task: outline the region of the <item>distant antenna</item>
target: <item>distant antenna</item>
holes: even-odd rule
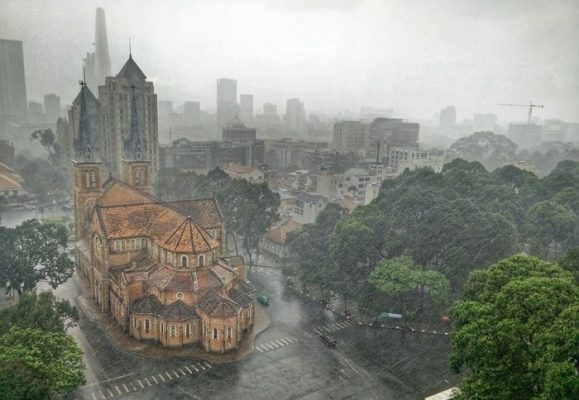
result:
[[[131,41],[131,37],[129,37],[129,56],[131,59],[132,55]]]
[[[378,140],[377,143],[377,153],[376,164],[377,164],[381,163],[379,162],[380,152],[380,140]]]

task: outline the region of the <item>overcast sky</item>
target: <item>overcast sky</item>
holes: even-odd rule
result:
[[[395,0],[296,0],[292,1],[270,0],[160,0],[102,1],[82,0],[0,0],[0,38],[23,40],[28,97],[39,101],[45,93],[54,92],[61,95],[63,104],[69,104],[78,90],[84,54],[92,49],[96,6],[105,8],[113,72],[120,70],[128,55],[128,37],[132,37],[133,57],[156,87],[159,99],[171,99],[177,104],[185,100],[200,100],[204,109],[215,107],[215,80],[223,76],[238,80],[238,93],[254,93],[254,107],[258,112],[264,102],[277,102],[279,111],[285,112],[285,98],[302,97],[307,111],[338,113],[346,109],[358,111],[361,106],[393,108],[397,117],[426,120],[450,103],[456,106],[459,120],[471,118],[474,112],[497,112],[501,121],[526,119],[526,109],[502,109],[496,103],[533,101],[546,106],[536,114],[544,118],[561,118],[579,123],[579,0]]]

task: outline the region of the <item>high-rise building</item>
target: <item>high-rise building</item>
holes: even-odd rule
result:
[[[104,83],[106,77],[111,76],[111,61],[109,51],[105,15],[103,8],[96,8],[95,33],[95,48],[96,70],[96,74],[97,84],[100,85]]]
[[[528,148],[532,146],[540,143],[542,134],[542,126],[532,123],[510,123],[508,129],[508,137],[520,147],[518,148]]]
[[[44,96],[44,109],[46,116],[47,121],[51,123],[55,123],[60,116],[61,108],[60,97],[55,94],[48,94]]]
[[[27,101],[22,41],[0,39],[0,129],[4,123],[21,120],[27,115]]]
[[[263,115],[272,116],[278,116],[277,111],[277,107],[275,104],[271,103],[265,103],[263,106]]]
[[[565,121],[552,119],[544,120],[543,131],[542,142],[565,142],[567,138],[568,129],[568,125]]]
[[[480,114],[478,113],[473,115],[473,129],[475,132],[486,131],[491,131],[497,133],[496,130],[498,123],[498,119],[496,114]]]
[[[217,81],[217,121],[218,129],[220,130],[228,126],[230,122],[238,113],[237,96],[237,83],[235,80],[227,78],[222,78]]]
[[[286,106],[286,119],[285,121],[289,130],[299,133],[303,132],[305,128],[305,111],[303,102],[298,98],[287,99]]]
[[[256,140],[256,128],[247,128],[238,117],[234,117],[233,119],[227,127],[223,129],[223,134],[222,138],[224,142],[232,142],[231,161],[234,163],[254,167],[264,162],[264,140]]]
[[[388,149],[392,147],[398,147],[414,149],[418,148],[419,131],[420,127],[418,123],[405,122],[401,119],[387,118],[376,118],[368,125],[368,133],[366,137],[365,148],[365,156],[369,159],[379,159],[381,162],[387,155]]]
[[[94,52],[87,52],[84,61],[84,68],[83,72],[84,78],[85,83],[96,92],[98,89],[99,82],[97,82],[96,71],[96,58]]]
[[[200,125],[201,116],[200,113],[200,102],[194,101],[188,101],[184,103],[184,109],[183,113],[184,113],[183,117],[185,125],[190,126]]]
[[[248,126],[253,124],[254,117],[253,108],[253,95],[247,94],[240,94],[240,100],[239,117],[244,124]]]
[[[37,120],[41,119],[43,112],[43,104],[35,101],[30,101],[28,107],[28,112],[30,117]]]
[[[158,169],[158,127],[157,96],[154,91],[154,86],[152,82],[146,80],[146,76],[130,55],[127,61],[119,73],[113,77],[107,77],[103,86],[99,86],[100,120],[100,127],[103,140],[103,150],[101,156],[105,165],[115,176],[120,177],[124,152],[124,143],[129,138],[131,122],[131,118],[135,117],[141,136],[144,158],[151,161],[152,173],[155,174]]]
[[[362,123],[359,121],[339,121],[334,124],[333,141],[332,148],[338,151],[346,153],[352,152],[356,154],[364,149],[367,132],[367,125]]]
[[[439,126],[442,128],[451,128],[455,126],[456,122],[456,108],[451,105],[441,109],[439,120]]]

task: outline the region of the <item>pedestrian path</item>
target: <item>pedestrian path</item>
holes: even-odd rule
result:
[[[317,334],[325,334],[334,332],[354,326],[353,322],[349,320],[345,320],[347,321],[342,321],[330,324],[331,325],[325,325],[319,326],[313,329]]]
[[[87,385],[79,389],[75,394],[75,399],[98,400],[103,400],[115,398],[121,398],[126,394],[144,390],[156,385],[167,383],[177,380],[185,376],[199,374],[212,368],[211,364],[205,361],[200,361],[190,364],[182,365],[173,369],[161,371],[157,373],[147,374],[140,376],[137,374],[126,375]]]
[[[268,343],[257,345],[254,347],[261,353],[262,353],[278,349],[285,346],[299,342],[299,340],[290,336],[286,336],[286,337],[268,342]]]

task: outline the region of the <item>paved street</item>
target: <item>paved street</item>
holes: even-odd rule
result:
[[[215,365],[196,359],[147,359],[124,351],[114,345],[96,324],[82,315],[79,326],[69,330],[81,347],[85,355],[87,384],[69,398],[76,399],[102,400],[111,399],[223,399],[227,398],[260,399],[420,399],[456,384],[459,379],[448,372],[447,361],[450,349],[449,338],[443,335],[433,335],[361,326],[349,320],[337,320],[333,313],[285,288],[280,273],[275,269],[251,267],[247,278],[256,286],[258,294],[270,296],[270,305],[266,308],[272,319],[272,326],[257,336],[255,351],[243,360],[230,364]],[[74,302],[80,293],[80,287],[71,279],[56,290],[57,295],[68,298]],[[321,333],[330,335],[337,340],[337,348],[331,349],[318,339]],[[258,303],[256,307],[266,307]]]

